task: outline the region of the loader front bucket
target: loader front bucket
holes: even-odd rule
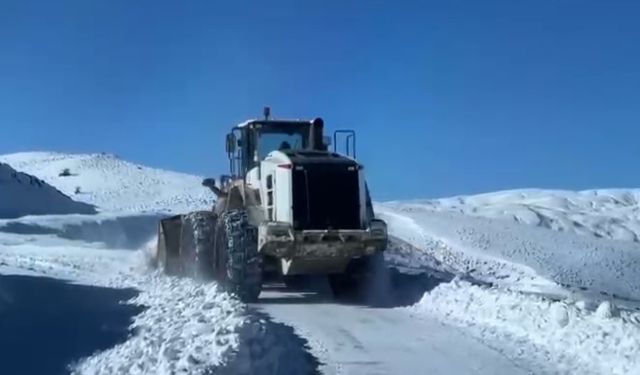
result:
[[[179,215],[164,219],[159,222],[157,252],[158,255],[157,266],[167,274],[172,275],[177,275],[180,271],[180,243],[182,224],[182,215]]]

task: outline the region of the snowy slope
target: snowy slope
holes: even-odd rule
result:
[[[210,207],[214,198],[212,193],[201,185],[201,177],[180,173],[151,168],[124,161],[111,154],[68,154],[48,152],[26,152],[0,156],[0,161],[11,164],[15,168],[35,176],[41,179],[80,201],[92,204],[104,211],[153,212],[182,212]],[[65,169],[69,170],[71,176],[58,176]],[[75,194],[76,188],[80,188],[80,194]]]
[[[557,284],[604,294],[640,301],[640,244],[628,241],[619,241],[580,235],[569,232],[560,232],[505,220],[476,217],[449,211],[435,211],[428,205],[420,207],[415,204],[390,203],[379,206],[379,214],[389,222],[391,233],[424,252],[429,253],[459,273],[466,274],[478,279],[496,284],[520,289],[550,291],[544,288]]]
[[[31,175],[17,171],[8,164],[0,163],[0,218],[12,218],[27,215],[52,214],[69,214],[73,213],[86,214],[91,214],[96,211],[91,205],[74,201],[71,198],[45,182]]]
[[[408,206],[426,207],[435,211],[458,212],[468,215],[509,220],[550,229],[621,240],[640,241],[640,189],[610,189],[578,191],[529,189],[496,192],[470,196],[463,196],[432,200],[420,200],[401,202]]]

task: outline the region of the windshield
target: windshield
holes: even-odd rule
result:
[[[289,133],[285,132],[280,132],[272,131],[274,132],[264,131],[258,134],[258,154],[260,159],[264,159],[269,152],[276,150],[293,149],[297,150],[306,148],[307,144],[306,143],[307,135],[305,131],[301,129]]]

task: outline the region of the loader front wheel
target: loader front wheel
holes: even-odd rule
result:
[[[257,228],[249,224],[247,212],[241,209],[227,211],[221,214],[217,223],[215,247],[215,266],[217,279],[227,291],[235,295],[243,302],[255,302],[258,298],[262,288],[262,256],[258,253],[257,234]]]

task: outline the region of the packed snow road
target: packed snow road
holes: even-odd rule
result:
[[[326,374],[467,374],[530,374],[534,369],[526,369],[457,329],[444,325],[435,319],[415,320],[403,309],[379,308],[338,303],[322,293],[299,292],[281,289],[268,289],[262,294],[260,303],[254,306],[272,316],[274,320],[292,326],[297,333],[308,340],[311,351],[322,363],[320,370]]]

